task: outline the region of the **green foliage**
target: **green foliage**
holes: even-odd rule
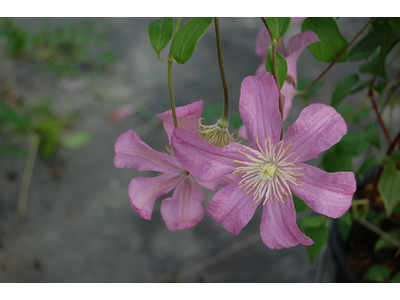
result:
[[[400,199],[399,194],[400,196],[400,171],[394,170],[389,167],[385,167],[383,171],[380,179],[378,185],[378,190],[384,204],[387,216],[391,216],[390,215],[396,205],[399,203]]]
[[[230,122],[235,129],[238,130],[243,124],[243,122],[240,115],[239,111],[236,112],[236,113],[231,116],[230,121]]]
[[[395,245],[389,241],[382,237],[380,237],[375,244],[374,249],[375,251],[379,251],[380,249],[389,248],[397,248],[399,247]],[[393,230],[387,233],[389,234],[389,235],[398,240],[400,240],[400,229],[396,229],[398,230]]]
[[[271,41],[277,46],[279,46],[281,37],[286,33],[289,28],[291,20],[291,18],[289,17],[265,17],[271,36]]]
[[[305,202],[295,195],[293,193],[293,200],[296,212],[299,213],[305,211],[308,207],[305,203]]]
[[[320,81],[318,81],[313,87],[310,91],[303,95],[300,95],[298,96],[304,99],[307,100],[313,96],[316,92],[319,89],[324,86],[324,82]],[[299,77],[297,81],[297,90],[301,91],[306,89],[314,80],[312,79],[305,79],[301,77]]]
[[[331,62],[336,59],[341,52],[348,44],[345,38],[342,36],[334,19],[329,17],[309,17],[302,23],[302,32],[307,30],[311,30],[318,35],[319,41],[312,44],[307,47],[317,60],[325,62]],[[348,49],[341,57],[337,62],[343,62],[347,60],[349,55]]]
[[[379,42],[374,31],[371,31],[350,50],[349,61],[356,61],[364,59],[368,59],[371,55],[375,53],[379,45]]]
[[[198,42],[210,25],[213,19],[209,17],[196,17],[189,21],[179,29],[172,42],[170,53],[175,62],[182,64],[186,63],[190,58],[194,52],[196,46]]]
[[[343,241],[346,241],[350,232],[350,230],[353,224],[353,219],[349,211],[347,211],[343,216],[337,219],[337,224],[339,233]]]
[[[4,38],[6,42],[6,48],[9,54],[13,56],[19,56],[25,54],[28,38],[27,31],[15,25],[11,19],[7,18],[0,18],[0,37]]]
[[[388,18],[387,18],[392,30],[396,34],[397,38],[399,38],[400,40],[400,18],[398,17],[390,17]]]
[[[346,77],[339,82],[334,91],[332,96],[331,105],[332,107],[336,108],[341,101],[342,100],[343,100],[350,90],[353,87],[360,81],[359,77],[356,73]]]
[[[376,147],[378,149],[380,149],[380,142],[378,129],[376,125],[374,124],[370,124],[366,126],[363,131],[363,134],[368,142],[372,145]]]
[[[374,166],[377,162],[377,160],[375,156],[371,156],[367,158],[360,167],[355,174],[356,177],[360,179],[362,179],[365,172],[367,171]]]
[[[69,150],[75,150],[80,148],[86,145],[90,142],[92,138],[91,134],[85,131],[74,131],[61,136],[60,142],[63,147]]]
[[[288,68],[286,60],[283,56],[282,54],[277,51],[276,52],[276,68],[279,85],[280,89],[281,89],[286,79]],[[266,57],[266,70],[273,75],[274,75],[273,68],[273,54],[272,47],[270,47]]]
[[[40,138],[40,147],[41,153],[44,158],[50,158],[54,155],[57,150],[59,146],[59,136],[62,131],[64,127],[63,123],[56,119],[50,119],[42,121],[38,124],[36,130]]]
[[[329,230],[326,225],[316,228],[307,228],[305,232],[306,236],[310,237],[314,242],[315,243],[311,245],[306,247],[309,260],[311,264],[313,264],[317,255],[327,243],[329,236]]]
[[[381,49],[381,54],[384,61],[387,55],[393,47],[398,41],[398,37],[397,37],[395,32],[392,29],[392,27],[386,19],[381,22],[382,18],[378,18],[379,22],[373,22],[372,25],[373,28],[380,45]]]
[[[165,48],[171,39],[173,34],[174,18],[170,17],[166,17],[159,20],[150,23],[148,27],[148,33],[150,41],[152,46],[156,52],[159,60],[161,60],[160,55],[161,51]]]
[[[399,272],[390,280],[388,281],[391,283],[400,283],[400,272]]]
[[[387,78],[385,67],[385,61],[382,57],[381,53],[378,53],[373,57],[371,61],[364,64],[359,67],[359,71],[364,74],[373,74],[379,76],[384,79],[388,79]]]
[[[327,217],[323,215],[309,215],[311,216],[306,216],[302,218],[300,222],[298,224],[299,227],[310,228],[317,228],[322,226],[326,226],[327,222]]]
[[[12,131],[18,133],[23,133],[33,129],[33,126],[29,119],[24,116],[21,112],[15,109],[8,107],[3,104],[0,104],[0,124],[3,129],[6,127],[8,128]]]
[[[356,108],[351,104],[344,104],[346,105],[341,105],[337,107],[337,111],[341,114],[345,121],[351,121],[355,123],[356,124],[360,123],[363,119],[369,115],[370,111],[370,110],[365,104],[360,106]]]
[[[388,268],[386,266],[375,264],[369,268],[366,274],[368,280],[375,282],[379,282],[384,283],[388,278],[390,274],[390,272]]]
[[[202,118],[207,121],[215,119],[217,119],[222,115],[223,109],[223,104],[221,103],[214,103],[212,104],[206,105],[204,106],[204,110],[202,114]]]

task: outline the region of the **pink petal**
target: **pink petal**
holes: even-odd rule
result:
[[[186,229],[194,226],[204,217],[204,210],[201,203],[205,198],[206,196],[200,187],[192,177],[183,177],[177,186],[173,194],[172,198],[168,198],[162,201],[161,208],[161,213],[167,226],[170,231],[174,231]]]
[[[295,87],[290,83],[286,81],[285,82],[281,90],[282,99],[283,103],[283,120],[285,120],[288,116],[292,106],[292,101],[295,95],[296,91]]]
[[[252,153],[242,145],[236,143],[232,143],[222,148],[213,145],[202,139],[198,134],[185,129],[175,128],[174,132],[171,139],[171,144],[176,160],[188,171],[194,176],[204,180],[213,180],[232,173],[239,165],[232,161],[237,160],[242,160],[245,158],[243,154],[237,153],[240,151],[250,154]]]
[[[141,140],[133,130],[129,130],[119,137],[115,144],[115,150],[114,165],[118,168],[133,168],[140,171],[145,171],[149,170],[161,172],[166,172],[179,171],[181,168],[177,162],[169,155],[165,153],[155,151]]]
[[[288,72],[287,74],[291,76],[294,80],[296,87],[297,85],[297,75],[296,66],[298,57],[303,50],[309,45],[319,40],[317,35],[313,32],[311,30],[307,30],[292,37],[289,42],[289,49],[290,55],[285,56],[288,66]]]
[[[250,136],[248,131],[246,127],[243,125],[239,128],[238,133],[239,137],[243,138],[243,139],[247,140],[247,146],[254,149],[257,147],[256,142],[252,140],[251,136]]]
[[[124,119],[130,115],[134,113],[134,107],[131,105],[124,105],[126,106],[122,106],[107,115],[107,121],[110,122],[115,122],[120,121]]]
[[[249,221],[252,217],[259,203],[255,205],[252,194],[246,195],[244,188],[238,188],[241,177],[216,193],[212,199],[206,207],[206,211],[216,222],[220,222],[225,229],[234,235],[238,235],[242,229]]]
[[[257,35],[256,40],[256,55],[264,59],[265,59],[268,52],[270,41],[271,39],[266,27],[263,27],[259,32]]]
[[[270,73],[264,73],[263,75],[257,76],[249,76],[244,79],[241,86],[241,93],[239,103],[239,110],[244,124],[248,130],[251,137],[255,142],[257,134],[261,145],[262,145],[269,135],[273,143],[279,142],[282,128],[282,120],[279,108],[279,102],[278,89],[275,81],[273,77]]]
[[[272,205],[269,198],[264,206],[262,216],[262,221],[260,227],[261,238],[268,247],[272,249],[281,249],[295,246],[300,243],[304,245],[309,245],[314,244],[312,240],[301,232],[296,223],[296,214],[292,198],[288,195],[288,200],[284,203],[280,202],[274,197]]]
[[[312,209],[317,212],[333,218],[337,218],[343,215],[350,207],[354,193],[356,189],[356,182],[354,173],[350,172],[346,172],[328,173],[318,168],[305,164],[299,164],[298,166],[304,168],[298,173],[305,173],[305,175],[300,177],[304,180],[302,181],[298,182],[304,186],[296,186],[289,183],[292,192],[296,194],[300,198]]]
[[[255,75],[262,75],[262,74],[266,73],[265,59],[264,61],[263,59],[263,61],[259,67],[257,69]]]
[[[180,107],[176,107],[176,112],[178,127],[188,129],[192,131],[197,131],[199,120],[201,117],[203,110],[203,100],[195,102],[188,105]],[[166,132],[168,136],[169,141],[171,144],[171,137],[174,127],[174,123],[172,114],[172,110],[169,110],[161,114],[157,114],[157,117],[163,121],[163,125]]]
[[[318,103],[310,105],[303,110],[297,120],[289,127],[286,136],[283,138],[285,147],[290,143],[293,143],[287,151],[287,153],[295,152],[296,156],[301,155],[299,162],[303,162],[311,159],[317,157],[319,153],[328,149],[333,145],[337,143],[347,131],[347,126],[340,114],[330,106]]]
[[[197,177],[195,177],[195,179],[197,182],[197,183],[206,188],[215,192],[218,187],[224,187],[228,185],[235,179],[239,176],[235,174],[229,174],[214,180],[203,180]]]
[[[145,219],[150,220],[154,204],[157,198],[169,192],[176,186],[182,175],[178,173],[168,173],[155,177],[145,178],[139,177],[132,179],[129,185],[129,191],[130,203],[133,208],[141,217]]]

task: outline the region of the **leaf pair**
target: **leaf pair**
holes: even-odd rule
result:
[[[172,40],[170,52],[167,59],[171,59],[180,64],[183,64],[187,62],[193,54],[197,43],[210,25],[213,18],[207,17],[198,17],[192,19],[180,28]],[[161,51],[167,46],[173,35],[174,20],[171,16],[167,18],[163,18],[157,21],[150,23],[148,28],[148,32],[151,44],[156,52],[159,59],[162,60],[160,56]]]

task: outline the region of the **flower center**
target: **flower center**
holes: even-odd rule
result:
[[[258,143],[258,134],[256,139],[259,151],[253,149],[245,146],[244,147],[252,152],[255,156],[240,151],[238,152],[246,156],[249,160],[241,161],[235,160],[235,162],[245,166],[237,167],[233,173],[244,173],[238,187],[248,191],[246,195],[253,191],[255,205],[264,197],[264,206],[269,197],[272,204],[272,196],[285,204],[284,197],[287,201],[287,197],[291,193],[288,182],[297,186],[303,186],[296,181],[303,181],[298,177],[305,175],[304,173],[298,173],[297,170],[303,170],[295,163],[299,160],[300,155],[294,160],[295,152],[287,153],[291,143],[283,150],[283,140],[273,145],[269,136],[265,141],[265,146],[263,149]]]

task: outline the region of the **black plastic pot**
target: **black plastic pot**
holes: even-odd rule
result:
[[[361,279],[355,274],[350,266],[347,261],[347,254],[345,250],[345,246],[340,236],[337,225],[338,223],[336,219],[333,219],[332,222],[330,238],[330,245],[336,262],[337,268],[337,282],[350,283],[360,283]],[[364,188],[365,184],[373,178],[378,171],[380,166],[376,165],[365,173],[362,180],[357,180],[357,191]]]

